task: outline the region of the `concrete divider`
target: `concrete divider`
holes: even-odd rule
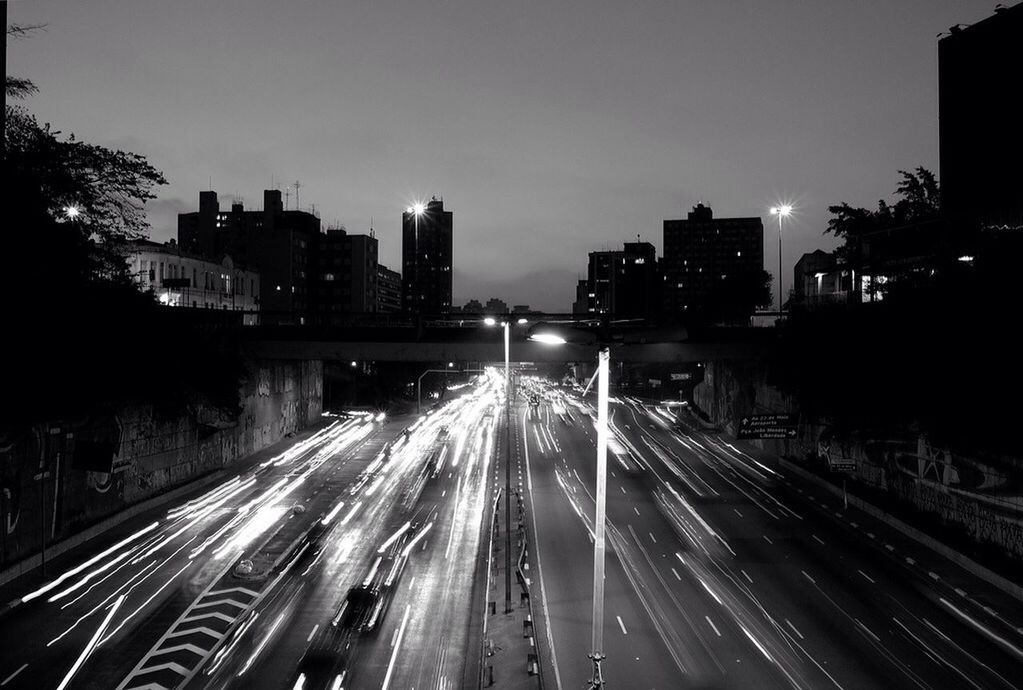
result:
[[[973,560],[955,551],[929,535],[909,525],[895,517],[846,491],[849,504],[855,507],[948,559],[972,574],[1023,603],[1023,587],[994,572]],[[779,458],[780,466],[802,478],[824,489],[839,498],[844,496],[841,488],[814,474],[794,463],[783,458]]]

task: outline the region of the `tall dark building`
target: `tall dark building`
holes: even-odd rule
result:
[[[655,247],[649,242],[624,243],[624,250],[590,252],[587,275],[585,283],[586,313],[611,315],[620,318],[655,318],[661,310],[660,281]],[[581,297],[582,280],[577,289],[577,303]]]
[[[1023,69],[1023,2],[1012,7],[996,9],[996,14],[967,28],[953,28],[950,34],[938,42],[940,178],[943,212],[954,221],[1019,227],[1023,224],[1023,130],[1018,119],[1019,107],[1012,102],[1019,97],[1019,85]]]
[[[348,313],[373,313],[377,311],[378,269],[378,241],[373,235],[351,234],[340,228],[333,228],[320,235],[316,255],[316,290],[313,302],[313,310],[321,315]]]
[[[221,212],[217,195],[214,191],[199,192],[199,212],[178,214],[178,242],[181,250],[217,261],[226,254],[260,273],[262,282],[261,299],[264,321],[301,322],[309,310],[314,286],[315,268],[313,254],[320,232],[320,221],[315,215],[299,210],[283,210],[280,190],[265,190],[262,211],[246,211],[241,203],[233,203],[230,212]]]
[[[411,207],[402,214],[402,294],[403,310],[414,313],[435,314],[447,312],[452,306],[453,212],[444,210],[443,201],[433,198],[422,207],[422,212],[418,213]]]
[[[764,234],[762,220],[757,217],[715,219],[711,208],[698,203],[685,219],[665,220],[663,225],[664,241],[664,255],[661,263],[663,274],[663,302],[666,315],[675,317],[702,314],[716,306],[713,302],[728,298],[729,286],[761,274],[763,270],[763,248]]]

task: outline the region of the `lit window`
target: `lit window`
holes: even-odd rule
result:
[[[645,262],[645,258],[637,258],[634,263],[637,264],[644,264]]]

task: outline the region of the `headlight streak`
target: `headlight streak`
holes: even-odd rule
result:
[[[123,595],[115,601],[107,615],[88,643],[85,648],[64,677],[60,684],[57,686],[57,690],[64,690],[97,645],[97,641],[102,635],[124,600]]]
[[[344,506],[345,502],[340,500],[329,513],[327,513],[321,521],[321,525],[325,526],[328,525]]]
[[[56,579],[29,594],[24,595],[21,599],[22,603],[30,601],[55,588],[70,578],[113,553],[141,536],[150,532],[159,525],[157,521],[138,531],[72,569],[64,573]]]
[[[281,612],[275,620],[256,648],[247,660],[241,670],[237,673],[236,677],[241,677],[250,667],[253,662],[259,655],[269,641],[284,618],[284,612]]]
[[[377,554],[382,554],[403,534],[409,530],[411,526],[411,522],[407,521],[378,548]]]
[[[192,565],[192,562],[187,563],[173,575],[148,598],[141,604],[118,625],[112,632],[107,635],[100,641],[100,645],[104,644],[121,630],[125,624],[151,602],[169,585],[183,572]]]
[[[259,612],[255,611],[251,611],[246,621],[233,632],[231,642],[227,645],[223,647],[215,654],[213,662],[208,670],[206,670],[206,675],[211,676],[225,659],[231,654],[242,638],[247,631],[259,616]]]

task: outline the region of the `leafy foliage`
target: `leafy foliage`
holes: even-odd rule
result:
[[[921,166],[911,172],[900,170],[901,180],[896,189],[898,200],[893,204],[879,199],[876,210],[854,207],[845,202],[827,207],[832,216],[828,223],[824,234],[831,234],[845,242],[837,251],[839,257],[849,264],[856,265],[860,251],[860,243],[864,235],[876,231],[931,219],[940,213],[939,184],[935,175]]]

